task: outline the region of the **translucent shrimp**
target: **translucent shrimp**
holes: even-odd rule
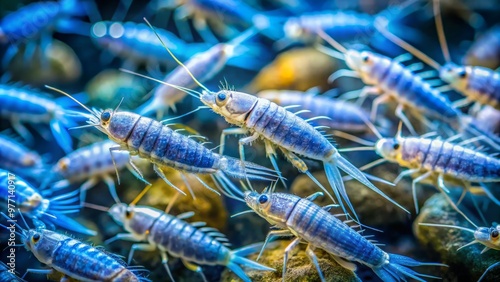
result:
[[[397,58],[393,60],[387,57],[368,51],[347,50],[342,46],[322,31],[318,29],[317,33],[330,44],[343,53],[341,54],[323,46],[317,45],[319,50],[340,59],[345,60],[347,66],[353,70],[339,70],[330,77],[331,81],[342,76],[346,76],[359,77],[367,86],[362,89],[358,96],[364,99],[368,94],[374,94],[381,95],[373,101],[371,113],[371,121],[375,120],[378,107],[381,104],[392,100],[398,103],[395,114],[404,124],[409,129],[413,135],[417,135],[404,111],[411,110],[413,115],[429,127],[434,127],[427,118],[436,119],[450,125],[454,128],[458,127],[462,113],[452,106],[448,99],[419,76],[415,75],[412,70],[419,67],[415,66],[406,67],[399,62]]]
[[[270,159],[276,171],[279,171],[275,158],[276,154],[275,147],[279,148],[290,162],[301,172],[306,174],[324,191],[333,199],[326,189],[313,177],[304,161],[300,159],[299,155],[324,162],[323,163],[328,180],[343,209],[347,213],[342,200],[344,200],[351,211],[357,217],[348,197],[342,179],[339,168],[374,191],[402,209],[406,211],[403,207],[391,199],[371,183],[363,173],[342,156],[338,152],[332,143],[309,123],[310,120],[304,120],[287,109],[269,101],[249,94],[226,89],[216,92],[211,91],[202,84],[193,76],[188,68],[184,65],[166,48],[170,54],[191,76],[194,81],[203,89],[202,93],[156,80],[161,83],[174,87],[198,98],[208,107],[225,118],[227,122],[241,128],[225,129],[221,135],[220,153],[224,151],[225,136],[232,134],[245,134],[250,132],[251,136],[239,140],[239,147],[240,157],[244,162],[244,145],[249,144],[259,139],[263,139],[266,147],[266,154]]]
[[[302,242],[307,242],[306,253],[316,268],[322,281],[326,281],[322,273],[316,256],[313,251],[317,248],[322,249],[330,254],[339,265],[352,271],[356,271],[356,265],[350,261],[359,262],[369,267],[384,281],[404,281],[407,276],[418,281],[424,281],[421,277],[436,278],[412,271],[411,267],[422,266],[445,266],[437,263],[422,263],[405,256],[386,253],[344,222],[328,212],[332,206],[319,207],[311,201],[322,195],[321,191],[303,199],[295,195],[280,193],[275,193],[271,191],[260,194],[256,192],[245,192],[245,200],[248,206],[260,216],[280,230],[273,230],[267,235],[265,244],[274,238],[278,237],[293,236],[293,240],[285,251],[282,278],[285,282],[287,260],[290,252]]]
[[[429,65],[439,71],[439,77],[448,84],[449,88],[463,94],[466,98],[462,101],[454,102],[458,105],[463,105],[471,101],[479,103],[483,105],[490,105],[496,109],[500,109],[500,74],[485,67],[461,66],[454,64],[451,60],[446,41],[443,29],[439,7],[439,0],[434,0],[434,5],[436,24],[442,51],[446,61],[446,65],[442,66],[432,59],[412,46],[387,31],[378,24],[376,26],[387,38],[397,44]]]
[[[4,169],[15,173],[21,175],[28,177],[32,177],[41,173],[44,169],[44,162],[42,158],[38,153],[27,148],[22,144],[17,142],[12,138],[5,135],[0,135],[0,158],[2,161],[0,167]]]
[[[16,232],[21,236],[23,245],[42,263],[53,269],[26,269],[27,273],[48,274],[55,270],[64,274],[63,279],[73,278],[82,281],[132,281],[136,282],[141,281],[151,281],[137,274],[141,272],[145,272],[145,270],[140,268],[128,269],[118,257],[102,250],[62,234],[39,227],[36,229],[24,229],[16,223],[16,227],[23,233]],[[2,214],[8,219],[7,215]],[[5,228],[9,228],[8,227],[1,225]]]
[[[43,190],[39,191],[21,178],[5,170],[0,170],[0,189],[1,199],[7,203],[7,209],[19,208],[21,213],[37,222],[41,221],[45,223],[50,223],[57,226],[76,232],[90,236],[96,236],[96,232],[87,228],[67,215],[77,213],[81,207],[78,203],[77,190],[67,193],[59,195],[54,195],[49,191]]]
[[[451,143],[451,140],[444,140],[419,137],[401,137],[401,125],[395,138],[383,138],[378,140],[373,147],[367,147],[366,149],[372,149],[386,161],[399,164],[402,167],[408,168],[408,170],[404,171],[396,178],[395,183],[398,183],[403,177],[408,176],[414,177],[412,185],[412,189],[416,212],[418,212],[418,205],[416,191],[416,183],[429,181],[437,187],[445,196],[458,213],[463,214],[447,195],[448,189],[445,184],[446,181],[450,181],[465,188],[462,198],[466,192],[471,190],[471,182],[478,183],[493,183],[500,182],[500,160],[476,150],[470,149],[463,145],[474,140],[463,141],[459,144]],[[500,201],[496,199],[486,186],[481,185],[481,190],[493,201],[500,206]],[[363,168],[366,169],[382,163],[379,159]]]
[[[105,182],[109,189],[110,193],[117,202],[118,198],[113,178],[110,176],[117,169],[121,169],[125,167],[140,179],[142,179],[135,171],[129,162],[130,156],[127,151],[119,151],[114,153],[113,158],[109,153],[110,148],[118,146],[115,142],[108,140],[97,142],[87,146],[78,149],[60,159],[53,167],[49,176],[47,177],[42,185],[42,189],[54,180],[59,180],[51,185],[51,189],[55,190],[64,188],[75,182],[86,180],[80,187],[80,198],[83,203],[87,190],[95,186],[101,179]]]
[[[469,246],[475,244],[482,244],[485,248],[481,251],[481,255],[482,254],[491,249],[496,250],[500,250],[500,226],[498,223],[496,226],[488,227],[479,227],[474,224],[469,220],[473,225],[476,229],[472,229],[460,226],[452,225],[439,224],[429,223],[419,223],[420,226],[425,226],[445,228],[449,228],[462,230],[467,232],[473,234],[474,240],[460,247],[457,251],[461,249]],[[489,266],[484,272],[479,279],[478,282],[482,281],[486,276],[489,271],[496,267],[500,266],[500,261]]]
[[[225,175],[240,179],[265,180],[276,180],[277,177],[273,170],[248,162],[242,162],[236,159],[217,154],[192,139],[201,136],[187,136],[181,134],[158,121],[130,112],[120,111],[109,109],[101,111],[95,109],[92,111],[80,103],[90,114],[87,127],[95,127],[109,137],[113,141],[118,145],[108,149],[113,160],[113,151],[128,151],[131,157],[136,155],[153,163],[154,170],[166,183],[184,195],[185,193],[169,181],[162,170],[162,166],[172,167],[183,172],[194,174],[207,174],[212,176],[217,183],[221,185],[221,192],[231,197],[242,193]],[[134,169],[141,180],[146,181],[129,157],[129,164]],[[62,94],[72,98],[69,94],[57,89],[48,87]],[[199,178],[195,177],[207,188],[216,192]]]
[[[80,115],[76,112],[64,108],[72,105],[65,99],[55,101],[45,96],[46,94],[24,87],[18,87],[11,85],[0,84],[0,116],[10,120],[13,128],[22,138],[31,143],[34,141],[32,135],[22,123],[41,124],[49,124],[53,135],[56,141],[63,150],[67,153],[72,152],[72,141],[70,136],[65,127],[72,126],[74,122],[71,117]]]
[[[145,206],[138,206],[119,203],[111,207],[108,211],[111,217],[129,233],[120,233],[106,242],[110,242],[119,239],[136,242],[148,242],[134,244],[129,254],[129,262],[136,250],[149,251],[159,250],[162,258],[162,263],[167,271],[171,280],[174,281],[168,266],[168,258],[167,253],[174,257],[179,257],[187,268],[200,274],[205,282],[207,281],[200,265],[219,265],[226,266],[245,282],[251,281],[240,266],[263,271],[275,271],[272,269],[243,257],[258,250],[263,244],[255,244],[235,250],[231,250],[227,247],[229,243],[223,234],[211,227],[203,227],[207,223],[201,222],[189,223],[183,220],[190,217],[195,213],[189,212],[181,214],[176,217],[157,209]]]

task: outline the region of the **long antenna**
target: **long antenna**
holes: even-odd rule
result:
[[[146,186],[136,197],[129,205],[129,206],[133,206],[147,193],[152,186],[152,184],[150,184]]]
[[[428,56],[402,39],[398,37],[386,29],[387,23],[387,19],[380,19],[375,20],[375,26],[378,31],[388,39],[394,43],[407,51],[417,57],[428,65],[437,70],[441,69],[441,65],[439,64]]]
[[[341,52],[345,54],[347,51],[347,49],[342,45],[327,34],[321,29],[317,29],[319,30],[316,30],[316,33],[329,44],[336,49]]]
[[[148,20],[144,17],[143,19],[147,24],[153,31],[156,35],[160,41],[162,45],[168,52],[175,61],[186,70],[186,71],[195,82],[197,84],[203,89],[208,92],[212,92],[211,91],[198,81],[188,68],[179,60],[177,58],[169,49],[165,44],[159,35],[156,31],[154,27],[150,24]]]
[[[444,58],[446,62],[451,62],[451,59],[444,32],[444,30],[440,8],[440,4],[439,0],[434,0],[433,2],[433,6],[435,19],[435,23],[439,40]]]
[[[97,115],[86,106],[82,103],[73,97],[69,94],[59,89],[46,85],[45,86],[45,87],[51,90],[55,91],[68,97],[75,102],[81,106],[89,112],[94,116],[95,116],[98,118],[99,118]]]

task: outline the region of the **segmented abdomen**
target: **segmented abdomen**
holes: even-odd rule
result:
[[[219,161],[219,156],[187,136],[180,134],[152,119],[144,117],[140,117],[135,123],[126,140],[126,144],[131,154],[138,154],[140,156],[160,165],[164,165],[194,173],[212,173],[218,169]]]
[[[148,241],[156,245],[161,249],[168,251],[171,255],[182,258],[188,261],[206,265],[225,265],[228,260],[230,251],[218,241],[213,238],[206,233],[201,231],[184,221],[173,216],[163,213],[154,223],[150,230]]]
[[[299,234],[299,236],[308,242],[332,254],[348,260],[357,261],[370,266],[376,266],[382,264],[385,260],[385,253],[379,248],[371,243],[357,232],[320,207],[309,201],[293,196],[297,198],[297,202],[287,219],[286,223],[289,228]]]
[[[113,281],[139,281],[138,277],[115,259],[103,252],[91,246],[70,238],[59,242],[59,247],[54,250],[52,254],[52,261],[50,266],[63,273],[80,280]]]
[[[304,120],[276,104],[265,99],[258,98],[256,104],[246,118],[246,126],[252,130],[257,132],[275,144],[293,152],[313,159],[324,160],[328,157],[336,153],[334,146],[320,133]]]
[[[373,66],[370,70],[370,75],[378,81],[378,86],[387,93],[391,93],[398,102],[420,112],[429,117],[445,121],[455,121],[460,114],[457,110],[452,107],[450,102],[436,90],[432,88],[429,84],[425,82],[419,77],[410,71],[401,64],[384,57],[377,56]]]
[[[472,99],[491,106],[500,111],[500,74],[494,71],[480,67],[473,67],[469,73],[468,82],[466,90],[472,92]]]
[[[450,175],[456,178],[468,181],[489,182],[500,181],[500,160],[491,157],[479,152],[457,145],[439,140],[426,139],[422,138],[404,138],[401,145],[402,149],[402,158],[407,161],[418,161],[422,169]]]
[[[4,136],[0,136],[0,160],[2,160],[1,167],[16,173],[23,173],[23,169],[37,168],[41,168],[42,164],[41,157],[35,152],[29,150],[20,144],[17,143]]]

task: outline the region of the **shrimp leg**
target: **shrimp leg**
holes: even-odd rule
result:
[[[296,238],[286,247],[284,255],[283,266],[282,277],[283,281],[285,281],[286,267],[288,260],[289,254],[294,248],[298,246],[298,245],[302,239],[300,238]]]
[[[322,272],[319,265],[317,257],[314,252],[314,247],[310,244],[308,244],[305,252],[311,261],[315,266],[322,282],[324,282],[326,281]]]
[[[386,93],[374,99],[373,104],[372,102],[372,107],[370,116],[370,120],[373,122],[376,120],[377,110],[380,104],[382,104],[388,102],[390,99],[391,101],[391,96],[388,94]]]
[[[134,252],[137,250],[148,252],[154,251],[156,250],[156,246],[148,243],[143,243],[139,244],[133,244],[129,253],[128,260],[127,264],[130,264],[132,260]]]
[[[247,130],[246,130],[242,128],[227,128],[229,129],[224,129],[221,134],[220,141],[219,154],[222,155],[223,155],[224,150],[225,146],[225,140],[227,135],[242,135],[247,133]]]
[[[201,267],[197,265],[191,263],[185,260],[181,260],[184,265],[187,268],[192,271],[199,273],[202,278],[204,282],[208,282],[207,278],[205,276]]]
[[[292,236],[293,234],[291,231],[287,230],[271,230],[267,235],[263,245],[259,254],[256,260],[257,261],[259,260],[268,243],[272,240],[277,237],[283,237]]]
[[[175,281],[168,266],[168,257],[166,252],[164,251],[161,252],[162,263],[164,266],[168,274],[171,281]]]
[[[422,181],[432,175],[432,172],[430,171],[427,172],[414,179],[412,183],[412,193],[414,201],[416,213],[418,214],[419,212],[417,195],[416,194],[416,184]]]
[[[406,116],[404,112],[404,106],[401,104],[399,104],[396,109],[395,114],[405,125],[409,130],[411,134],[415,136],[418,135],[412,125],[408,118]]]

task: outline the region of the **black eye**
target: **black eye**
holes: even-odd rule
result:
[[[224,101],[227,97],[227,95],[226,94],[221,92],[221,94],[220,92],[217,96],[217,99],[220,101]]]
[[[499,231],[497,230],[493,230],[490,235],[491,235],[491,237],[495,239],[496,238],[499,236]]]
[[[261,195],[258,199],[258,200],[260,204],[264,204],[268,201],[268,197],[265,195]]]
[[[125,212],[125,217],[127,218],[131,218],[132,214],[132,212],[131,211],[127,209]]]
[[[465,70],[466,69],[463,69],[458,72],[458,76],[461,78],[465,78],[467,74]]]
[[[365,62],[365,63],[369,61],[370,57],[368,55],[364,55],[362,58],[363,62]]]
[[[40,234],[36,233],[32,236],[33,243],[34,241],[36,243],[40,238]]]
[[[105,122],[109,121],[111,117],[111,113],[108,111],[104,111],[101,115],[101,120]]]
[[[400,144],[398,143],[394,143],[393,145],[393,149],[396,150],[398,150],[400,148]]]

